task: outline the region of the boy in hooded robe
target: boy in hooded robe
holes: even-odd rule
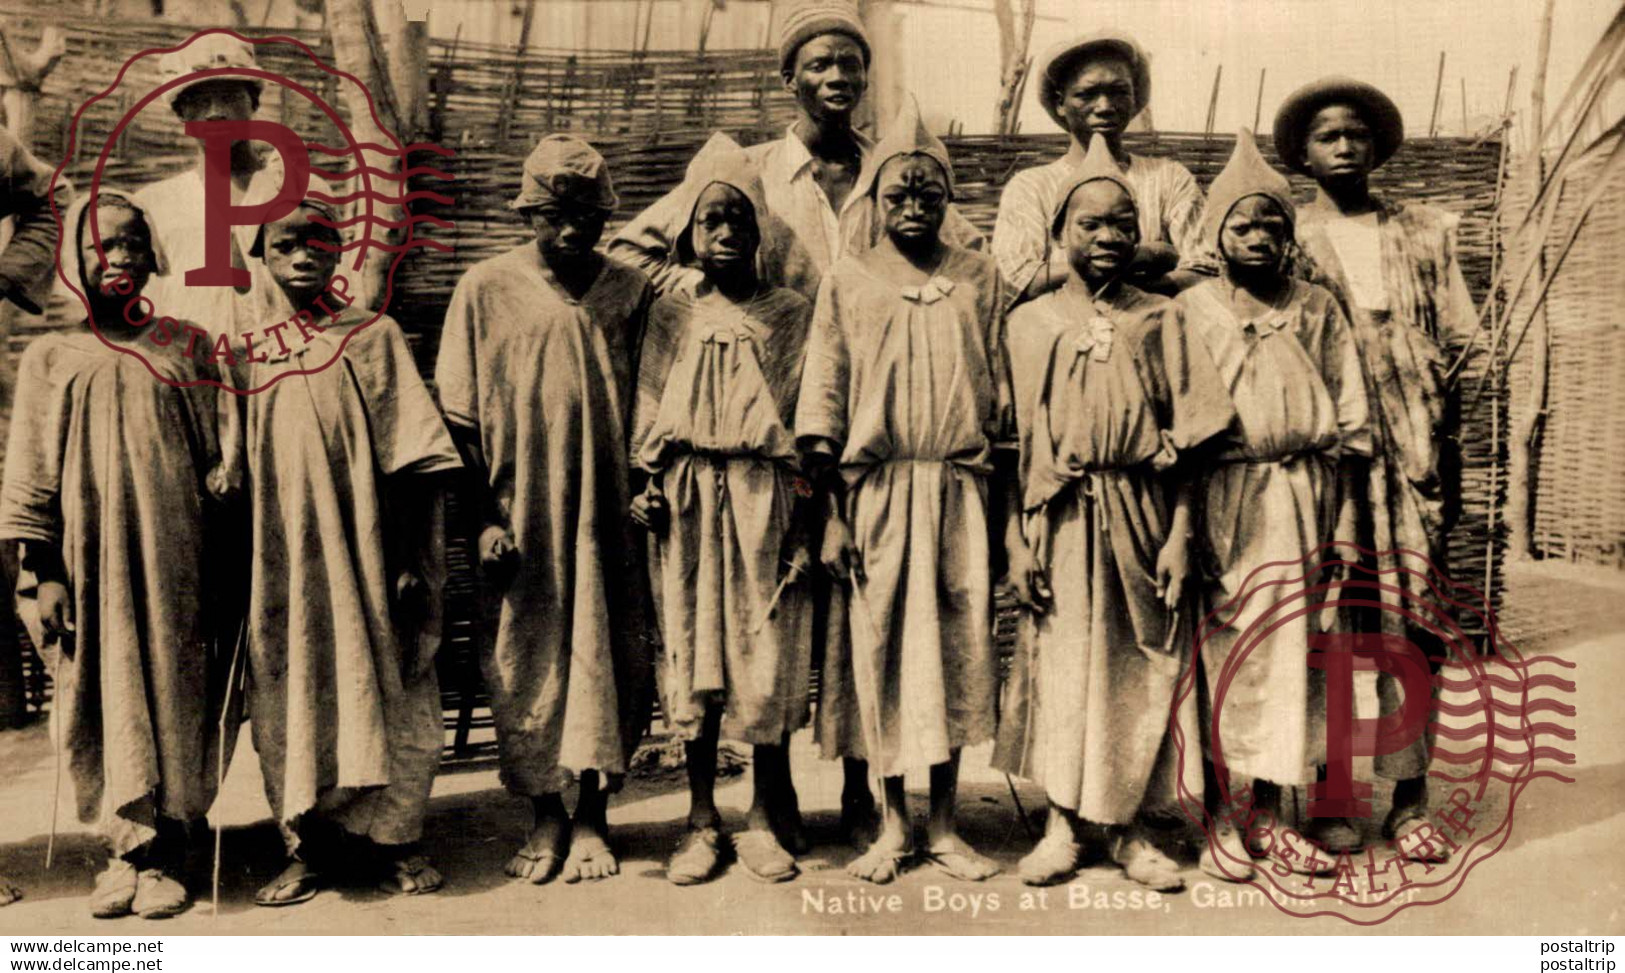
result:
[[[806,492],[792,430],[812,306],[793,290],[768,286],[757,271],[758,213],[765,213],[760,181],[749,159],[730,138],[718,132],[693,160],[680,192],[690,203],[691,220],[678,250],[705,275],[695,290],[670,292],[654,304],[643,346],[634,429],[634,460],[649,476],[648,489],[633,501],[633,517],[651,530],[653,588],[663,636],[660,671],[664,714],[686,742],[691,801],[688,832],[667,865],[673,883],[694,884],[712,878],[719,864],[720,817],[713,799],[718,736],[753,744],[753,797],[745,831],[732,838],[740,862],[755,878],[784,881],[796,874],[795,859],[776,832],[786,830],[795,804],[786,751],[789,735],[807,723],[812,612],[804,576],[810,563],[801,494]]]
[[[1203,613],[1224,608],[1203,648],[1202,663],[1214,694],[1224,682],[1223,709],[1212,714],[1212,732],[1221,736],[1223,761],[1233,783],[1252,782],[1255,805],[1280,819],[1281,787],[1310,785],[1324,754],[1325,676],[1307,665],[1308,638],[1321,630],[1321,611],[1294,611],[1294,603],[1318,582],[1305,571],[1326,543],[1351,541],[1354,535],[1353,458],[1370,456],[1372,441],[1357,349],[1340,305],[1329,291],[1285,273],[1295,214],[1287,181],[1264,162],[1249,131],[1241,130],[1230,162],[1212,184],[1202,239],[1222,259],[1222,274],[1179,294],[1189,329],[1206,346],[1234,404],[1238,418],[1218,441],[1217,453],[1203,480],[1199,517],[1204,546],[1214,565]],[[1330,852],[1344,851],[1358,841],[1346,822],[1316,818],[1304,833]],[[1241,634],[1261,618],[1274,628],[1249,644],[1245,659],[1229,660]],[[1227,856],[1250,868],[1227,824],[1217,836]],[[1244,603],[1226,608],[1245,587],[1251,595]]]
[[[525,163],[521,191],[509,205],[526,216],[537,239],[471,267],[455,289],[446,318],[435,375],[442,407],[471,472],[482,525],[477,546],[486,583],[499,605],[495,634],[482,652],[482,670],[490,689],[504,785],[532,801],[536,827],[506,868],[509,874],[541,885],[562,873],[567,882],[607,878],[619,870],[608,842],[607,805],[647,724],[653,667],[646,569],[628,511],[630,430],[638,357],[653,291],[643,273],[593,250],[616,199],[605,161],[590,145],[570,135],[543,137]],[[581,792],[573,820],[565,813],[561,792],[578,778]]]
[[[1368,179],[1403,143],[1403,120],[1396,105],[1377,88],[1346,78],[1326,78],[1303,87],[1286,100],[1275,119],[1275,142],[1285,165],[1313,177],[1319,186],[1314,202],[1301,210],[1296,233],[1307,277],[1335,293],[1348,315],[1364,368],[1375,449],[1361,479],[1358,536],[1364,573],[1384,580],[1378,596],[1394,609],[1428,596],[1429,565],[1442,565],[1459,501],[1458,403],[1447,395],[1446,352],[1470,339],[1478,320],[1457,256],[1457,215],[1430,206],[1389,200],[1372,194]],[[1441,861],[1447,856],[1442,844],[1412,837],[1424,825],[1427,803],[1426,773],[1432,730],[1404,749],[1374,758],[1376,773],[1395,782],[1392,807],[1381,833],[1418,860]],[[1435,665],[1445,657],[1444,645],[1422,626],[1409,625],[1398,610],[1380,610],[1356,619],[1356,627],[1404,637],[1427,649]],[[1395,711],[1401,698],[1395,679],[1384,671],[1376,677],[1384,712]]]
[[[460,458],[395,321],[349,303],[345,283],[334,275],[342,242],[335,206],[307,199],[289,215],[262,228],[249,256],[264,259],[267,279],[280,290],[279,322],[299,314],[315,337],[269,342],[250,365],[247,403],[245,444],[253,528],[249,621],[249,711],[269,803],[287,842],[289,864],[254,897],[261,906],[287,906],[311,899],[343,869],[355,869],[396,895],[433,892],[442,880],[416,848],[444,736],[435,666],[444,571],[438,503],[446,472],[460,468]]]
[[[857,877],[879,883],[891,881],[914,851],[902,784],[907,769],[930,767],[929,860],[957,878],[982,881],[999,869],[960,838],[954,817],[959,751],[993,735],[997,669],[992,636],[989,491],[992,444],[1006,426],[1011,393],[1001,337],[1003,293],[992,258],[943,243],[938,234],[952,191],[951,165],[945,149],[908,108],[875,152],[862,190],[872,197],[882,235],[870,249],[837,262],[821,285],[797,410],[796,435],[822,468],[828,502],[820,560],[848,587],[848,630],[863,751],[883,781],[885,813],[879,837],[847,870]]]
[[[1177,761],[1168,716],[1193,640],[1185,595],[1194,474],[1202,459],[1189,455],[1229,426],[1235,413],[1204,347],[1190,347],[1177,304],[1140,290],[1123,280],[1140,237],[1134,190],[1097,134],[1089,155],[1057,202],[1051,233],[1070,255],[1072,272],[1065,285],[1015,309],[1007,329],[1021,457],[1023,514],[1005,540],[1016,599],[1028,609],[993,765],[1041,782],[1051,804],[1046,834],[1019,867],[1023,882],[1042,886],[1065,880],[1080,865],[1086,822],[1112,829],[1112,855],[1131,879],[1160,891],[1176,891],[1184,886],[1176,865],[1135,821],[1140,807],[1174,804]],[[1181,709],[1186,739],[1198,739],[1194,693]],[[1200,763],[1186,761],[1186,793],[1201,792]]]
[[[215,394],[203,373],[164,324],[131,325],[123,311],[153,276],[169,269],[146,208],[124,193],[105,188],[68,210],[62,257],[90,312],[85,329],[36,338],[21,360],[0,501],[0,538],[21,541],[20,612],[36,644],[47,650],[56,694],[51,713],[53,739],[73,778],[79,820],[95,824],[112,853],[90,899],[92,916],[162,918],[183,912],[190,900],[182,881],[186,826],[206,814],[218,789],[215,723],[228,679],[210,596],[212,499],[205,483],[218,464]]]

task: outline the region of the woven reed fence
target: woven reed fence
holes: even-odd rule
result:
[[[1605,194],[1588,215],[1572,249],[1556,273],[1544,306],[1549,338],[1547,401],[1543,432],[1533,455],[1533,551],[1537,556],[1625,568],[1625,311],[1625,276],[1620,269],[1620,241],[1625,239],[1625,192]],[[1540,279],[1536,271],[1512,315],[1505,346],[1512,353],[1508,376],[1513,421],[1526,418],[1537,328],[1524,329]],[[1548,265],[1552,265],[1607,154],[1598,152],[1578,162],[1558,193],[1555,216],[1543,244]],[[1526,175],[1514,167],[1501,216],[1508,240],[1529,206],[1532,189]],[[1515,266],[1521,266],[1534,244],[1528,233],[1506,257]]]

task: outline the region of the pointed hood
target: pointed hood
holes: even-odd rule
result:
[[[715,132],[690,162],[683,182],[677,190],[684,219],[683,230],[676,243],[680,261],[686,264],[693,262],[691,235],[694,211],[703,192],[713,184],[726,185],[740,192],[750,203],[753,208],[759,232],[764,232],[769,212],[761,179],[756,166],[736,141],[723,132]]]
[[[916,99],[911,94],[904,102],[893,122],[887,129],[884,136],[869,154],[864,171],[861,175],[858,190],[861,194],[871,195],[875,192],[880,171],[886,162],[899,156],[923,155],[937,161],[945,175],[951,200],[955,189],[953,167],[946,147],[943,142],[929,131],[923,122]]]
[[[1121,187],[1128,196],[1138,212],[1140,204],[1134,189],[1123,170],[1119,167],[1104,136],[1097,132],[1092,138],[1084,161],[1064,185],[1058,195],[1051,214],[1050,229],[1052,237],[1058,238],[1067,207],[1073,193],[1085,183],[1098,180],[1110,181]]]
[[[161,241],[157,237],[155,220],[149,210],[132,195],[124,191],[103,185],[93,194],[86,194],[75,199],[63,217],[64,238],[61,242],[60,264],[62,272],[57,278],[58,288],[63,290],[78,307],[78,297],[73,291],[88,295],[85,280],[85,264],[82,254],[84,242],[91,238],[85,217],[93,200],[104,206],[112,199],[140,214],[147,224],[154,260],[153,276],[166,276],[170,267]],[[64,289],[63,276],[71,282],[72,289]]]
[[[1290,222],[1296,223],[1295,209],[1288,180],[1265,161],[1250,130],[1242,128],[1238,133],[1234,150],[1225,167],[1211,184],[1203,217],[1200,238],[1217,252],[1220,228],[1234,206],[1247,197],[1259,194],[1273,200],[1279,205]]]

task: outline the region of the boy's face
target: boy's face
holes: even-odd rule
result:
[[[1220,252],[1231,266],[1255,271],[1279,268],[1291,231],[1289,221],[1276,202],[1264,196],[1254,195],[1243,198],[1232,208],[1222,224],[1220,232]]]
[[[1320,183],[1336,183],[1364,180],[1372,170],[1375,153],[1373,134],[1354,106],[1335,104],[1322,107],[1310,121],[1305,140],[1304,161],[1312,176]]]
[[[1080,185],[1070,196],[1062,228],[1062,241],[1074,271],[1089,284],[1096,286],[1122,275],[1132,260],[1140,237],[1137,211],[1131,198],[1119,185],[1108,180],[1097,179]]]
[[[802,110],[815,121],[832,121],[850,123],[851,117],[867,88],[867,74],[862,47],[851,37],[843,33],[828,33],[816,36],[802,44],[795,54],[793,66],[783,77],[786,90],[794,97]]]
[[[881,168],[876,185],[876,198],[884,229],[895,245],[902,249],[916,248],[936,240],[945,217],[949,198],[947,179],[937,161],[927,156],[916,154],[891,158]]]
[[[1101,57],[1091,59],[1079,65],[1071,81],[1062,88],[1059,110],[1070,133],[1083,145],[1087,145],[1092,135],[1097,133],[1113,138],[1123,132],[1133,117],[1135,100],[1134,76],[1129,64],[1121,57]]]
[[[760,236],[753,207],[748,199],[734,187],[714,182],[701,193],[694,209],[691,236],[691,245],[697,260],[708,278],[733,278],[753,269]]]
[[[312,240],[320,240],[336,248],[343,241],[338,231],[313,222],[310,211],[301,206],[288,216],[269,225],[264,229],[263,254],[268,270],[274,280],[296,307],[303,307],[320,294],[332,277],[339,260],[339,253],[313,245]]]
[[[80,256],[84,272],[87,296],[94,300],[101,294],[103,285],[110,286],[122,275],[127,275],[131,284],[130,295],[139,294],[147,284],[155,268],[150,229],[142,215],[129,207],[103,199],[95,206],[95,219],[107,265],[103,267],[93,236],[87,232],[82,235]]]
[[[568,200],[561,199],[528,208],[526,214],[542,256],[551,265],[556,262],[571,263],[579,262],[591,254],[602,235],[608,214],[599,208]]]
[[[241,121],[251,119],[255,109],[254,96],[250,87],[241,81],[228,78],[218,78],[196,84],[188,88],[179,95],[174,104],[175,111],[184,122],[203,121]]]

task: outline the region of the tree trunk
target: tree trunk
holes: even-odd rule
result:
[[[1014,134],[1017,130],[1028,73],[1032,64],[1029,52],[1031,37],[1036,16],[1036,0],[995,0],[994,9],[999,35],[1000,73],[1000,93],[995,112],[995,130],[1000,134]]]

